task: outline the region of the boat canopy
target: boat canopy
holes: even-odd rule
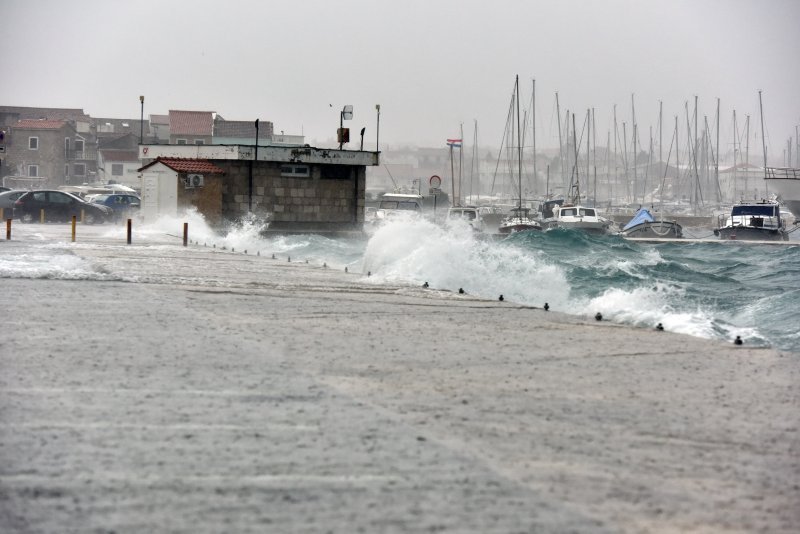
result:
[[[778,216],[778,206],[773,204],[747,204],[745,205],[739,205],[733,206],[731,214],[733,216],[749,216],[770,217]]]
[[[639,208],[633,218],[624,226],[622,230],[624,231],[637,225],[647,222],[655,222],[654,218],[647,208]]]

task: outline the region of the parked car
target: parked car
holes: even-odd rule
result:
[[[37,190],[27,192],[18,198],[14,207],[14,215],[25,223],[40,221],[40,211],[44,209],[45,221],[70,221],[73,215],[80,219],[83,211],[85,222],[89,224],[101,224],[111,219],[112,215],[112,210],[106,206],[89,203],[70,193],[54,190]]]
[[[90,201],[93,203],[107,206],[113,210],[113,218],[118,220],[134,214],[138,212],[140,205],[140,198],[135,195],[127,193],[113,193],[111,194],[104,194],[94,195]]]
[[[18,198],[26,192],[25,190],[10,190],[6,191],[0,192],[0,206],[3,210],[3,220],[13,218],[13,212],[15,203]]]

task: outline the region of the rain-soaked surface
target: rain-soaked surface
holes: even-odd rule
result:
[[[800,365],[796,355],[548,312],[538,308],[403,284],[372,284],[365,275],[318,262],[289,261],[285,252],[219,249],[201,241],[182,248],[180,231],[137,236],[129,247],[119,227],[80,228],[76,244],[62,226],[14,226],[14,240],[0,242],[5,317],[0,345],[0,529],[4,532],[243,532],[474,532],[795,531],[800,525],[798,409]]]

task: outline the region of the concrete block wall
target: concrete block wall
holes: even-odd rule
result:
[[[277,162],[253,162],[253,183],[252,212],[259,216],[268,216],[274,225],[292,227],[324,230],[326,226],[339,227],[346,225],[353,226],[355,213],[357,226],[363,223],[365,199],[366,169],[362,167],[350,167],[350,173],[356,179],[335,179],[323,178],[324,170],[321,165],[310,165],[310,176],[306,178],[281,176],[281,164]],[[251,161],[214,160],[214,163],[225,170],[222,189],[222,216],[233,220],[245,214],[249,211],[249,189],[248,185]]]

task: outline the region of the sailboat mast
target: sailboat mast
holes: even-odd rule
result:
[[[517,74],[515,82],[516,107],[517,121],[517,129],[518,137],[517,141],[518,147],[518,168],[519,190],[519,208],[522,209],[522,188],[521,184],[522,182],[521,178],[522,174],[522,150],[520,122],[519,88],[519,80]]]
[[[675,115],[675,131],[674,138],[675,136],[676,165],[676,169],[675,178],[673,182],[673,195],[678,194],[678,185],[680,182],[679,150],[680,142],[679,138],[678,123],[678,115]]]
[[[719,147],[720,125],[720,98],[717,98],[716,126],[716,155],[714,163],[715,167],[715,182],[717,194],[717,203],[721,202],[721,191],[719,179],[719,160],[720,156]]]
[[[750,115],[746,115],[746,143],[745,166],[745,187],[744,191],[746,196],[748,189],[748,178],[750,169],[749,168],[749,144],[750,136],[749,138],[750,122]]]
[[[638,132],[635,115],[634,94],[631,95],[632,117],[632,148],[633,184],[633,193],[632,198],[635,202],[637,183],[637,153],[636,144]]]
[[[736,111],[734,108],[733,113],[733,125],[734,129],[733,146],[733,173],[734,195],[734,201],[736,196],[737,176],[737,145],[738,131],[736,115]]]
[[[463,127],[463,122],[460,125],[460,134],[459,138],[461,141],[461,145],[459,148],[459,170],[458,193],[458,205],[461,206],[461,198],[463,194],[463,181],[462,177],[463,165],[463,148],[464,144]]]
[[[559,144],[559,160],[561,169],[562,177],[562,183],[566,182],[565,174],[564,155],[563,150],[562,129],[558,91],[555,94],[556,99],[557,115],[558,126]]]
[[[587,195],[588,197],[589,186],[590,164],[590,144],[589,129],[591,128],[590,121],[590,109],[587,109],[586,119],[587,125],[587,152],[586,154],[587,158],[586,162],[587,166],[586,172],[587,186],[586,184]]]
[[[763,91],[759,90],[759,99],[760,117],[761,125],[762,141],[764,164],[764,177],[766,181],[767,176],[767,155],[764,124],[763,111],[762,92]],[[766,187],[766,182],[765,183],[765,189]],[[768,196],[768,190],[767,193]]]
[[[480,199],[481,187],[480,162],[479,150],[478,143],[478,129],[477,118],[474,121],[474,130],[473,153],[473,160],[475,163],[477,178],[477,196],[478,200]],[[471,182],[470,192],[471,196],[473,193],[472,188],[472,184]]]
[[[578,149],[576,135],[575,116],[574,111],[572,115],[573,129],[573,142],[574,146],[575,166],[575,185],[576,191],[575,200],[573,201],[576,205],[580,203],[579,175],[578,162]]]
[[[537,188],[538,179],[536,155],[537,153],[536,148],[536,116],[535,93],[535,78],[532,81],[532,117],[533,139],[533,186],[534,194],[538,194],[538,186]]]
[[[659,163],[663,162],[662,141],[663,119],[663,101],[659,101]]]
[[[617,186],[619,179],[618,166],[618,145],[617,147],[618,139],[618,128],[616,112],[616,104],[614,104],[613,109],[614,131],[614,182]]]
[[[595,111],[592,107],[592,129],[593,151],[594,190],[594,202],[593,206],[597,206],[597,175],[596,152],[596,134]]]

